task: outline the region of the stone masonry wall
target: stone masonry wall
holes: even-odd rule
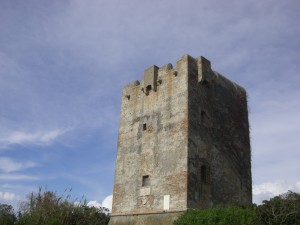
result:
[[[141,83],[135,82],[128,85],[124,88],[122,99],[122,107],[120,123],[115,178],[113,205],[112,215],[158,212],[164,212],[164,196],[169,194],[169,210],[186,210],[187,206],[187,149],[188,143],[187,136],[188,130],[187,75],[187,55],[177,62],[176,68],[173,69],[171,64],[161,67],[157,72],[157,86],[154,92],[153,87],[148,87],[151,83],[148,72],[155,72],[155,68],[151,67],[145,71],[145,75]],[[143,176],[148,176],[148,181],[150,183],[143,187]],[[146,79],[148,84],[143,84]]]
[[[188,208],[209,207],[220,204],[223,205],[234,203],[247,204],[252,203],[251,154],[250,149],[248,117],[246,93],[244,89],[216,72],[212,71],[211,66],[209,61],[203,57],[196,59],[190,57],[189,62],[189,131],[188,156],[189,173],[188,192]]]

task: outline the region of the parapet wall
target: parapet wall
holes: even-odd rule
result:
[[[166,79],[167,75],[172,74],[175,78],[178,74],[178,65],[184,61],[187,64],[184,66],[188,67],[188,64],[195,64],[198,68],[193,68],[197,74],[197,82],[203,84],[214,83],[218,83],[219,85],[237,92],[242,92],[246,93],[245,89],[236,83],[231,81],[224,76],[217,72],[212,70],[211,66],[211,62],[202,56],[197,58],[194,58],[188,55],[184,55],[176,64],[176,66],[174,69],[172,64],[170,63],[160,67],[154,65],[148,68],[144,71],[144,75],[140,81],[135,81],[125,86],[123,90],[123,95],[129,95],[133,88],[136,88],[136,86],[139,86],[140,90],[147,95],[151,90],[157,92],[158,86],[162,85],[162,81]]]

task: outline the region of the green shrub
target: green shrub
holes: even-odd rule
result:
[[[16,221],[16,216],[14,215],[14,211],[12,206],[10,205],[4,204],[0,204],[0,224],[3,225],[14,225]]]
[[[257,207],[257,214],[260,219],[264,224],[269,225],[300,225],[300,194],[290,191],[289,192],[275,197],[267,201],[267,200],[263,201],[263,204]]]
[[[55,192],[48,191],[44,191],[40,188],[38,193],[33,193],[29,195],[27,201],[23,202],[22,206],[19,213],[17,225],[107,225],[109,220],[109,216],[107,214],[107,209],[103,208],[87,207],[85,203],[79,204],[75,204],[70,201],[70,197],[69,193],[66,197],[62,196],[58,197]]]
[[[176,220],[173,224],[176,225],[258,225],[260,224],[256,215],[255,211],[253,207],[229,207],[225,208],[219,207],[213,207],[215,208],[201,209],[190,209]]]

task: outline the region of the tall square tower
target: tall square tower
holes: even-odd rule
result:
[[[180,214],[190,208],[204,208],[219,205],[224,205],[235,202],[245,204],[252,202],[251,160],[247,103],[246,91],[240,86],[211,69],[210,61],[203,57],[195,58],[185,54],[176,64],[174,69],[170,63],[161,67],[153,66],[145,70],[144,77],[140,80],[127,85],[123,90],[114,185],[113,204],[110,225],[145,224],[165,225],[170,224]]]

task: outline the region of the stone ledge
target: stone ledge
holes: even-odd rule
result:
[[[161,212],[145,214],[119,215],[112,215],[110,221],[109,220],[109,225],[172,225],[174,220],[176,220],[181,214],[185,212],[186,211],[173,211],[169,212]]]

